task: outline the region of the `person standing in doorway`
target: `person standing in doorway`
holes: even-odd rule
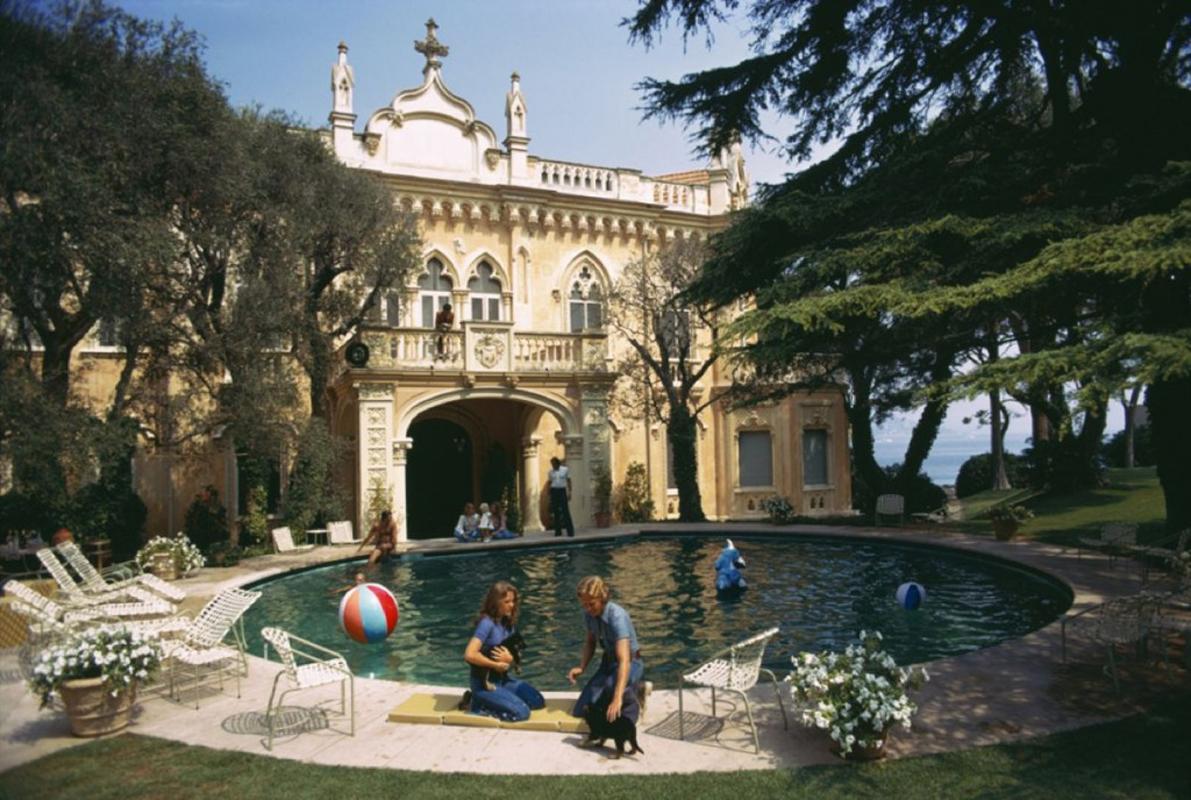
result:
[[[553,457],[551,461],[552,469],[548,472],[549,482],[549,490],[550,510],[556,538],[561,536],[561,531],[565,527],[568,537],[574,537],[575,529],[569,509],[569,502],[572,492],[572,484],[568,467],[562,464],[558,457]]]
[[[447,303],[437,312],[434,322],[435,328],[437,332],[436,341],[436,357],[441,359],[445,356],[446,342],[446,335],[452,328],[454,321],[454,316],[451,305]]]

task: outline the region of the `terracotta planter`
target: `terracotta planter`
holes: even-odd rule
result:
[[[881,735],[877,744],[869,747],[861,747],[855,744],[847,755],[843,756],[846,761],[865,762],[880,760],[886,757],[886,746],[888,735],[887,731]],[[831,751],[837,755],[841,755],[841,747],[832,740]]]
[[[173,580],[178,577],[173,556],[171,553],[156,553],[150,557],[149,570],[158,577],[164,580]]]
[[[134,688],[127,688],[112,696],[105,677],[66,680],[62,683],[58,690],[70,720],[72,733],[80,737],[98,736],[123,729],[129,724],[135,695]]]
[[[1019,524],[1016,520],[1010,519],[1000,519],[992,521],[995,538],[1000,541],[1009,541],[1014,537],[1019,528]]]
[[[612,516],[610,512],[595,512],[594,516],[595,522],[597,528],[610,528]]]

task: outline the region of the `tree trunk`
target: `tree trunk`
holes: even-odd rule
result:
[[[64,346],[53,337],[43,337],[44,349],[42,355],[42,385],[46,394],[60,408],[64,408],[69,397],[70,383],[70,363],[73,347]]]
[[[310,354],[310,361],[308,374],[309,382],[309,397],[312,416],[323,420],[329,423],[329,413],[327,392],[331,366],[332,353],[323,335],[317,329],[308,332],[308,343]]]
[[[1135,449],[1134,445],[1135,423],[1135,415],[1142,386],[1138,385],[1133,387],[1127,398],[1123,395],[1121,400],[1124,411],[1124,425],[1123,434],[1125,450],[1124,459],[1125,468],[1132,469],[1135,464]]]
[[[1187,458],[1191,450],[1191,415],[1187,411],[1191,406],[1191,378],[1182,378],[1177,380],[1155,381],[1146,392],[1146,403],[1149,413],[1158,475],[1165,499],[1167,528],[1171,531],[1180,531],[1191,527],[1191,459]]]
[[[701,499],[697,478],[697,428],[695,418],[684,404],[671,406],[667,431],[673,454],[674,471],[679,497],[679,520],[702,523],[706,518],[701,506]]]

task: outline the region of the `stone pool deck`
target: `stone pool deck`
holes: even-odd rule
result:
[[[719,721],[711,718],[707,691],[686,693],[687,741],[677,739],[677,692],[657,689],[650,697],[638,731],[644,754],[613,761],[608,750],[580,748],[577,734],[389,723],[388,711],[415,693],[443,688],[356,677],[356,737],[337,733],[347,722],[311,709],[337,709],[337,689],[297,692],[286,699],[298,732],[278,737],[270,754],[263,748],[261,722],[277,666],[253,655],[239,699],[231,682],[202,696],[199,709],[170,700],[153,690],[143,692],[130,732],[193,744],[321,764],[431,771],[534,774],[631,774],[783,768],[836,762],[824,733],[803,728],[792,717],[785,731],[771,687],[761,684],[749,695],[760,733],[761,753],[755,755],[743,711],[732,697],[719,695]],[[994,647],[930,663],[931,682],[914,698],[920,706],[911,731],[896,729],[889,742],[890,757],[913,756],[1030,738],[1108,720],[1140,711],[1188,679],[1180,658],[1171,657],[1169,665],[1137,664],[1127,667],[1120,697],[1100,671],[1104,655],[1083,635],[1069,636],[1066,664],[1061,657],[1062,627],[1059,620],[1039,631]],[[1004,542],[943,530],[716,524],[706,526],[707,532],[791,536],[806,534],[875,538],[945,546],[1015,560],[1058,576],[1072,588],[1075,598],[1069,614],[1140,588],[1136,566],[1125,559],[1111,565],[1108,559],[1032,542]],[[36,699],[19,680],[12,657],[0,665],[0,771],[84,742],[71,736],[63,713],[38,710]],[[301,554],[256,557],[231,568],[205,569],[197,576],[177,582],[189,594],[183,609],[193,612],[218,590],[310,565],[352,558],[355,546],[321,547]],[[445,540],[411,543],[409,550],[426,551],[548,545],[557,541],[549,534],[532,534],[509,542],[461,545]],[[579,532],[578,542],[635,535],[638,530],[661,532],[691,530],[690,526],[659,524]],[[546,692],[547,696],[574,696],[565,692]],[[724,722],[725,713],[741,711]]]

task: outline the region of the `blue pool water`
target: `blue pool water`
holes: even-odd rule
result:
[[[660,687],[676,686],[679,669],[693,665],[728,644],[775,625],[782,630],[767,652],[767,666],[785,673],[791,655],[802,650],[839,649],[851,642],[861,629],[882,631],[888,649],[900,663],[919,662],[976,650],[1034,631],[1061,615],[1071,604],[1071,594],[1061,582],[1008,562],[941,548],[850,538],[791,536],[733,537],[749,563],[744,572],[750,587],[736,600],[716,596],[713,564],[724,543],[722,536],[643,536],[616,542],[522,549],[487,550],[402,560],[379,566],[369,579],[388,586],[398,598],[401,615],[396,632],[384,642],[366,646],[349,640],[338,627],[337,604],[358,563],[328,566],[261,582],[255,587],[264,593],[245,619],[253,652],[261,653],[259,628],[273,624],[344,653],[356,674],[444,685],[462,685],[466,676],[462,655],[484,592],[494,580],[509,579],[523,592],[521,628],[528,644],[521,676],[543,689],[567,689],[565,672],[577,662],[584,632],[574,587],[583,575],[596,574],[610,578],[614,600],[626,608],[634,620],[650,679]],[[905,612],[895,602],[896,587],[909,579],[926,586],[927,599],[921,610]]]

